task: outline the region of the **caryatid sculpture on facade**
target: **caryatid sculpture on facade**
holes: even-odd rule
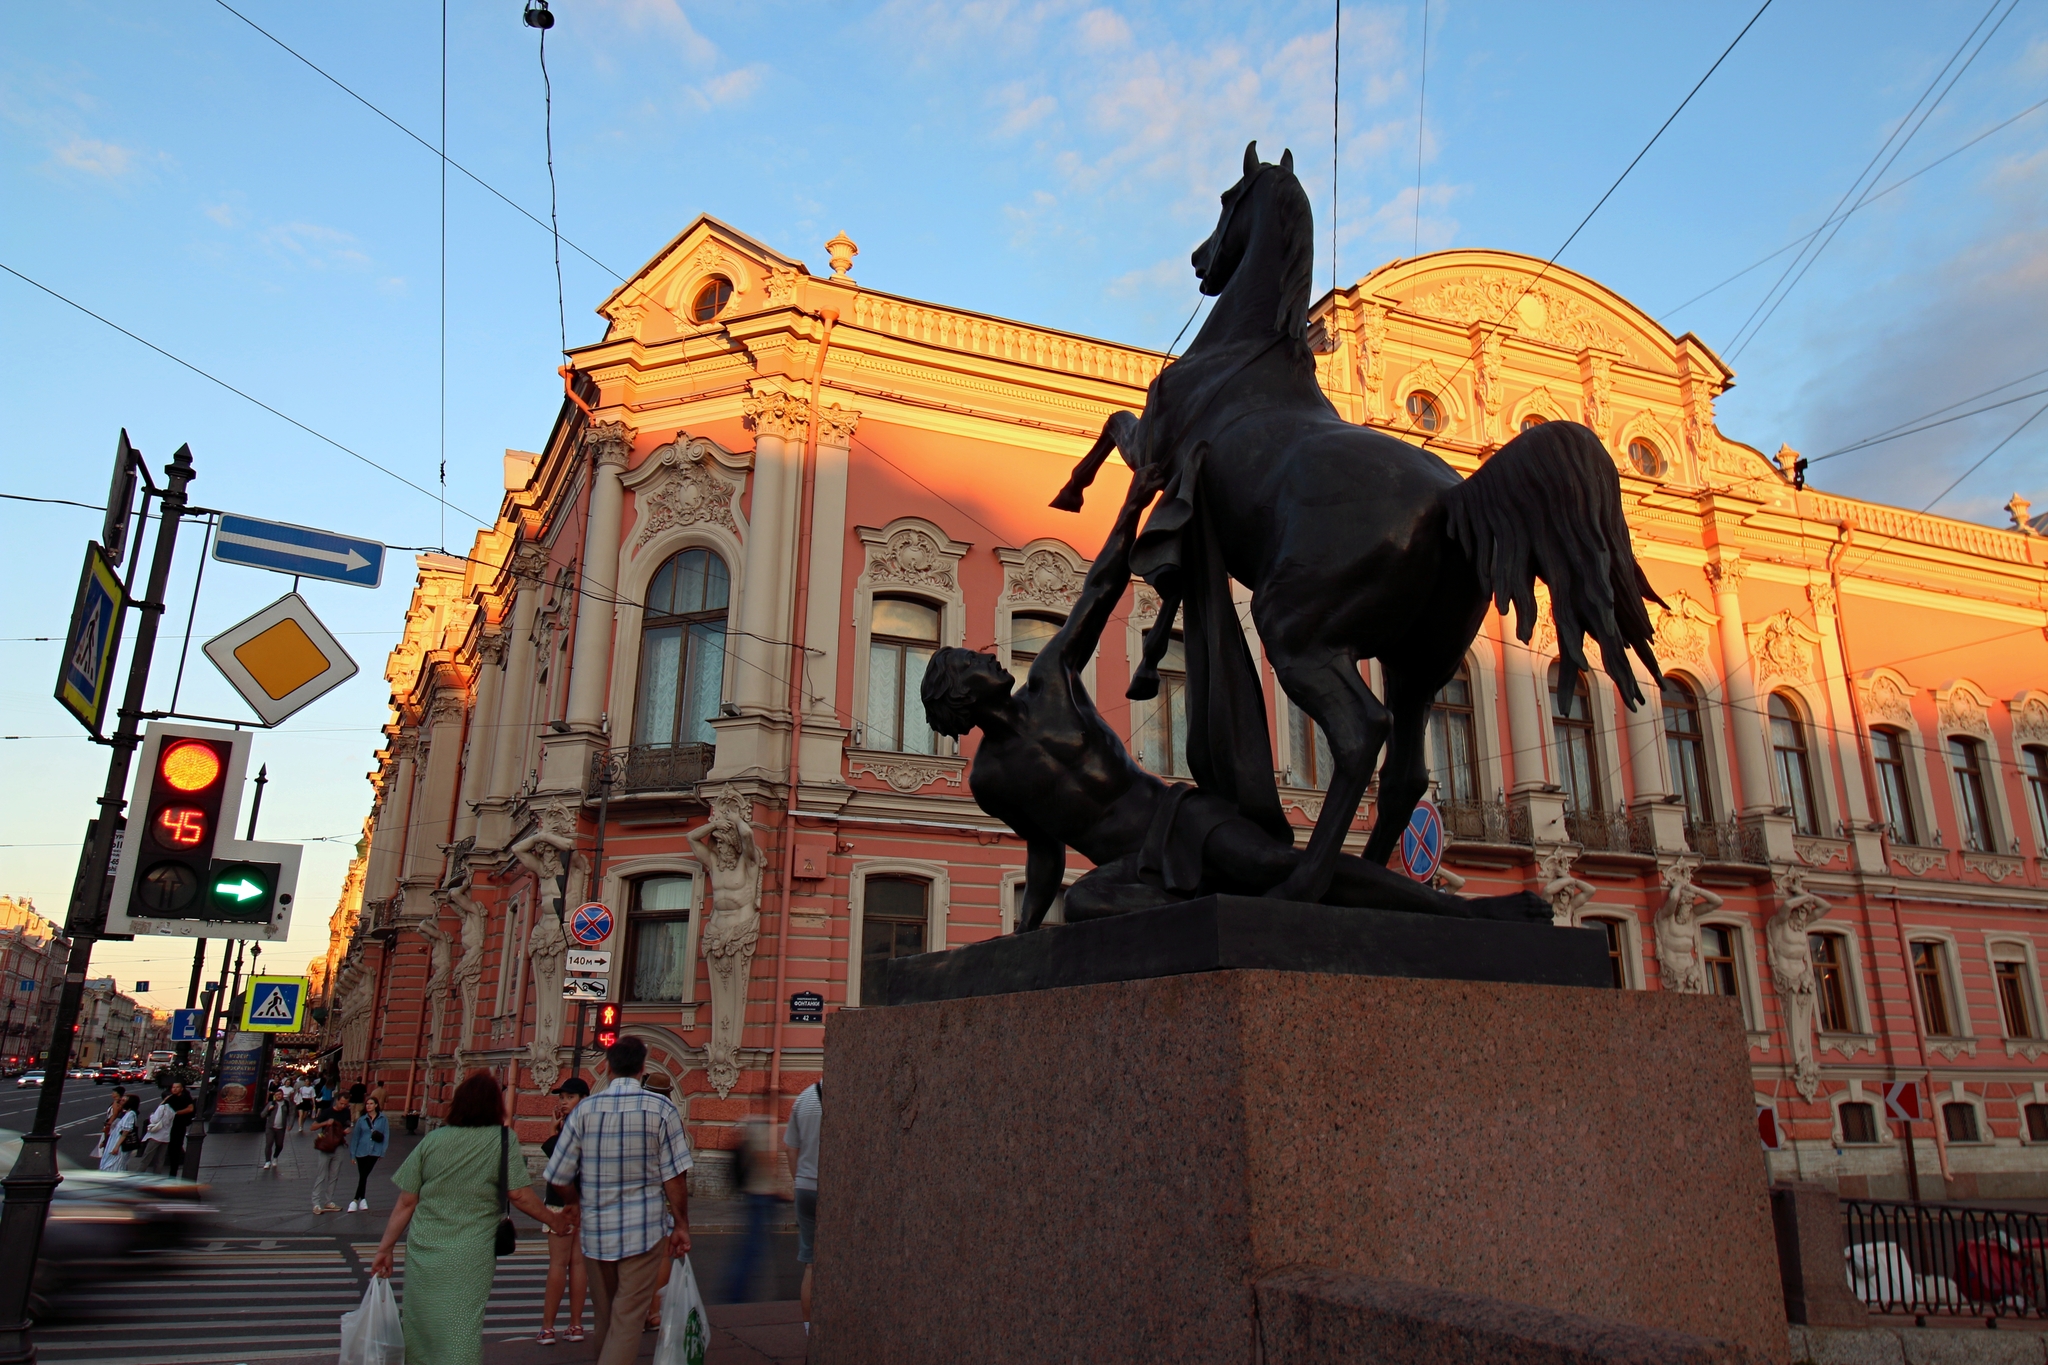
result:
[[[535,983],[535,1035],[529,1047],[529,1066],[538,1088],[552,1090],[560,1078],[559,1048],[564,1018],[563,985],[568,942],[561,920],[549,905],[561,893],[562,879],[574,854],[574,809],[564,806],[538,808],[535,829],[513,843],[509,852],[539,879],[540,908],[536,911],[528,945],[528,958]]]
[[[1720,908],[1724,903],[1723,898],[1691,880],[1698,865],[1696,860],[1680,857],[1664,870],[1663,875],[1668,894],[1653,921],[1664,990],[1680,993],[1706,994],[1706,983],[1698,952],[1699,917],[1702,913]]]
[[[1596,888],[1573,874],[1571,870],[1575,855],[1571,849],[1557,846],[1546,855],[1539,868],[1539,875],[1543,880],[1542,895],[1552,908],[1554,925],[1568,927],[1576,925],[1581,914],[1596,892]]]
[[[710,889],[710,911],[701,929],[700,948],[709,969],[712,1015],[706,1074],[719,1096],[724,1099],[739,1079],[738,1051],[744,1021],[751,966],[758,937],[762,874],[762,855],[753,834],[748,798],[729,790],[712,799],[710,822],[685,834],[689,846],[703,864]]]
[[[424,1059],[426,1070],[424,1093],[433,1094],[434,1069],[433,1057],[440,1051],[447,996],[446,988],[451,972],[453,935],[439,924],[439,905],[433,914],[423,917],[415,926],[429,947],[429,967],[425,990],[430,1012],[430,1031]]]
[[[474,880],[468,858],[476,840],[472,836],[444,848],[449,856],[448,870],[435,896],[436,901],[452,906],[459,913],[462,953],[453,970],[453,978],[463,1001],[463,1014],[455,1049],[458,1067],[462,1065],[461,1058],[469,1049],[477,1028],[477,1017],[488,917],[488,911],[469,894]]]
[[[1767,923],[1766,936],[1769,959],[1781,1009],[1796,1088],[1804,1099],[1811,1101],[1819,1088],[1814,1033],[1817,1010],[1817,988],[1809,935],[1811,926],[1830,912],[1831,904],[1804,888],[1802,872],[1789,868],[1776,878],[1781,909]]]

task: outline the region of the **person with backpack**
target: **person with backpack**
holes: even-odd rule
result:
[[[345,1120],[346,1105],[336,1108],[330,1101],[317,1108],[313,1136],[315,1175],[311,1198],[313,1214],[341,1211],[334,1198],[343,1163],[346,1158],[350,1124]]]
[[[364,1111],[355,1121],[350,1131],[349,1150],[358,1168],[358,1184],[347,1211],[368,1211],[367,1186],[371,1174],[380,1157],[388,1150],[389,1127],[379,1100],[373,1095],[365,1101]]]
[[[293,1115],[293,1108],[285,1087],[279,1086],[269,1091],[264,1110],[265,1134],[264,1155],[261,1168],[267,1170],[277,1168],[277,1158],[283,1150]]]

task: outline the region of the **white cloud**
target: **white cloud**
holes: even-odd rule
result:
[[[344,231],[304,221],[267,226],[258,235],[258,240],[275,255],[316,270],[332,268],[363,269],[371,265],[371,258],[357,246],[357,239]]]
[[[134,149],[84,136],[73,136],[68,141],[53,149],[52,158],[61,165],[108,179],[117,179],[125,176],[137,166],[139,158]]]
[[[237,229],[247,221],[247,214],[242,208],[230,203],[203,206],[202,211],[207,217],[221,227],[228,229]]]
[[[1047,94],[1033,94],[1024,82],[1013,82],[992,92],[992,100],[1005,111],[994,129],[998,137],[1012,137],[1042,124],[1058,110],[1057,101]]]
[[[601,0],[593,7],[600,13],[615,17],[624,27],[635,32],[655,31],[664,35],[682,49],[685,57],[693,66],[706,67],[716,63],[718,48],[693,25],[678,0]]]
[[[742,102],[754,93],[769,69],[765,64],[754,63],[713,77],[691,88],[690,95],[701,108],[707,109]]]
[[[1124,48],[1132,42],[1132,33],[1126,21],[1112,10],[1097,8],[1082,15],[1076,25],[1083,49],[1098,52]]]

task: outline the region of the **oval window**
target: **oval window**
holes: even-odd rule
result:
[[[1435,396],[1425,391],[1417,390],[1410,393],[1406,401],[1406,408],[1416,428],[1426,432],[1436,432],[1442,425],[1441,407]]]
[[[692,303],[690,313],[692,322],[701,323],[712,321],[726,306],[733,295],[733,284],[723,276],[713,276],[705,281],[696,294]]]
[[[1532,413],[1522,419],[1519,428],[1522,432],[1544,424],[1548,419],[1541,415]]]
[[[1628,454],[1631,463],[1637,472],[1647,477],[1662,477],[1666,471],[1664,459],[1657,447],[1649,441],[1640,438],[1629,441]]]

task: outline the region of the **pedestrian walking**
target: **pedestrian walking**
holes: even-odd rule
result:
[[[747,1228],[728,1281],[726,1301],[735,1303],[744,1302],[756,1268],[768,1244],[768,1225],[780,1197],[779,1172],[780,1156],[775,1145],[772,1123],[766,1114],[751,1115],[743,1126],[741,1143],[734,1151],[734,1184],[747,1203]]]
[[[817,1219],[817,1189],[823,1086],[821,1079],[800,1093],[792,1108],[784,1136],[784,1144],[793,1155],[793,1189],[798,1231],[798,1261],[804,1268],[800,1292],[801,1308],[807,1334],[811,1317],[813,1266]]]
[[[393,1178],[400,1191],[372,1265],[372,1275],[388,1278],[393,1274],[395,1245],[403,1235],[408,1249],[402,1313],[406,1365],[481,1365],[484,1315],[495,1267],[494,1243],[500,1219],[502,1177],[505,1198],[554,1232],[574,1231],[575,1213],[548,1210],[530,1187],[530,1178],[505,1121],[503,1093],[490,1073],[478,1071],[465,1080],[453,1096],[446,1124],[420,1141]]]
[[[294,1092],[296,1115],[295,1131],[303,1131],[311,1120],[315,1091],[309,1076],[300,1076]]]
[[[172,1109],[169,1146],[167,1161],[169,1173],[181,1176],[185,1161],[185,1139],[187,1130],[196,1112],[196,1103],[182,1081],[174,1081],[163,1101]]]
[[[350,1131],[349,1150],[357,1166],[358,1178],[355,1194],[348,1207],[348,1211],[368,1211],[367,1186],[371,1174],[379,1159],[388,1149],[389,1126],[378,1100],[373,1096],[367,1100],[364,1114],[356,1120]]]
[[[563,1339],[573,1344],[583,1341],[582,1315],[588,1292],[586,1265],[573,1235],[548,1233],[549,1264],[542,1305],[542,1324],[536,1339],[542,1345],[554,1344],[557,1309],[566,1289],[568,1301],[568,1324]],[[551,1159],[557,1149],[567,1118],[590,1092],[588,1084],[579,1077],[569,1077],[554,1090],[556,1129],[541,1145],[544,1155]],[[566,1205],[549,1196],[548,1206],[551,1211],[566,1212]]]
[[[162,1099],[151,1112],[143,1138],[143,1148],[138,1169],[160,1175],[166,1172],[166,1160],[170,1145],[170,1134],[175,1115],[167,1099]]]
[[[345,1118],[346,1108],[325,1107],[316,1110],[316,1120],[313,1133],[315,1177],[311,1195],[312,1210],[316,1215],[340,1210],[334,1199],[348,1143],[349,1125]]]
[[[605,1090],[582,1101],[567,1118],[543,1178],[581,1218],[581,1241],[593,1302],[598,1365],[626,1365],[636,1359],[661,1268],[669,1258],[686,1256],[690,1249],[686,1175],[693,1160],[680,1115],[671,1099],[642,1087],[647,1046],[636,1038],[624,1037],[605,1051],[611,1079]]]
[[[109,1145],[109,1138],[124,1109],[127,1093],[124,1086],[116,1085],[112,1092],[109,1108],[103,1121],[101,1137],[93,1154],[97,1158],[103,1156]]]
[[[137,1131],[139,1102],[138,1098],[123,1096],[118,1114],[103,1137],[99,1166],[101,1172],[130,1170],[129,1157],[140,1152],[141,1140]]]
[[[265,1141],[262,1169],[276,1169],[277,1158],[282,1152],[294,1113],[292,1104],[284,1087],[278,1087],[267,1096],[264,1113]]]

